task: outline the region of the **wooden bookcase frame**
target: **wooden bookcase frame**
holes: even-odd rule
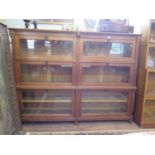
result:
[[[21,109],[21,117],[23,122],[36,122],[53,121],[73,121],[77,123],[78,121],[105,120],[127,120],[132,122],[132,118],[134,104],[134,100],[136,87],[137,63],[138,63],[138,51],[140,35],[133,34],[113,33],[86,32],[66,31],[39,30],[24,29],[10,29],[10,33],[12,34],[13,44],[13,51],[14,65],[16,84],[17,91],[20,108],[22,106],[21,102],[22,98],[21,90],[56,90],[71,91],[73,94],[73,103],[72,114],[69,116],[59,115],[55,116],[51,114],[52,115],[28,115],[22,114],[22,107]],[[90,115],[84,116],[80,115],[81,111],[81,92],[84,90],[103,90],[118,91],[127,92],[128,94],[127,110],[126,114],[100,115]],[[55,84],[43,82],[21,82],[21,71],[20,64],[38,64],[44,64],[46,63],[51,64],[55,64],[59,65],[64,64],[72,64],[73,68],[72,73],[72,84],[68,84],[62,83]],[[49,41],[54,40],[69,40],[73,41],[73,56],[70,60],[65,57],[59,59],[55,59],[51,57],[41,57],[37,56],[27,57],[20,57],[20,43],[19,39],[39,39],[43,40],[48,38]],[[81,84],[82,68],[81,68],[83,64],[88,64],[100,66],[117,66],[128,67],[130,68],[129,83],[113,84],[115,83],[103,84]],[[90,41],[94,42],[98,41],[101,42],[112,41],[118,43],[128,43],[132,45],[132,50],[130,58],[119,58],[111,57],[113,58],[99,57],[84,57],[82,53],[83,49],[83,41]]]

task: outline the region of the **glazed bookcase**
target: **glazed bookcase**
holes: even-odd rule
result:
[[[138,124],[142,127],[148,128],[149,127],[155,127],[155,20],[153,19],[149,21],[143,29],[142,32],[143,35],[142,40],[142,44],[141,49],[139,73],[138,83],[138,87],[137,100],[136,98],[137,104],[135,112],[135,117]]]
[[[140,35],[130,34],[107,33],[64,31],[41,30],[21,29],[10,29],[13,42],[13,51],[14,67],[17,92],[22,122],[69,121],[74,121],[76,124],[78,121],[107,120],[123,120],[132,121],[132,117],[134,104],[136,85],[137,63],[139,39]]]

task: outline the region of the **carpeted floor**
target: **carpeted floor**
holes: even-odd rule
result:
[[[2,133],[2,120],[0,120],[0,136]]]
[[[37,135],[111,135],[130,134],[154,134],[155,136],[155,129],[143,129],[138,126],[134,123],[131,124],[125,121],[116,121],[108,122],[110,121],[106,122],[80,122],[78,125],[74,125],[74,123],[32,123],[27,123],[23,124],[23,131],[20,133],[15,133],[18,134]]]

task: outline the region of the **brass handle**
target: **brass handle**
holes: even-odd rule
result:
[[[107,40],[109,41],[113,38],[111,36],[107,36]]]

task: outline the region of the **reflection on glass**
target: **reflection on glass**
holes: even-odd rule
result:
[[[39,91],[37,90],[33,91],[31,90],[26,90],[28,91],[23,91],[22,95],[23,97],[22,101],[23,105],[23,113],[28,114],[64,114],[71,114],[72,108],[72,95],[70,92],[64,91],[59,91],[43,90]]]
[[[82,94],[82,113],[85,114],[101,114],[118,113],[123,113],[127,112],[127,106],[128,94],[123,92],[104,91],[83,91]]]
[[[104,56],[121,57],[131,57],[132,45],[128,43],[120,43],[104,42],[91,42],[88,41],[84,42],[84,55],[87,56]]]
[[[122,55],[123,53],[124,45],[119,43],[112,43],[110,53],[110,55]]]
[[[129,83],[130,72],[130,68],[128,67],[123,67],[115,66],[117,67],[109,66],[84,66],[82,69],[82,82],[85,83]]]
[[[147,59],[147,67],[155,67],[155,48],[149,48]]]
[[[31,55],[50,56],[72,56],[73,50],[73,42],[71,41],[64,41],[56,40],[52,41],[42,40],[31,40],[21,39],[20,42],[20,54],[23,56]]]
[[[27,40],[28,49],[34,49],[34,40]]]
[[[23,82],[55,82],[61,83],[62,82],[67,83],[71,83],[72,81],[72,66],[70,65],[32,65],[24,64],[20,67],[22,68],[22,76]]]
[[[155,23],[151,23],[150,36],[150,43],[155,43]]]
[[[155,98],[155,72],[148,72],[148,81],[146,87],[146,95],[149,96],[154,96]]]
[[[155,124],[155,101],[153,100],[147,100],[146,102],[145,100],[144,114],[143,119],[143,123],[149,123],[150,121],[150,123],[154,122]]]

